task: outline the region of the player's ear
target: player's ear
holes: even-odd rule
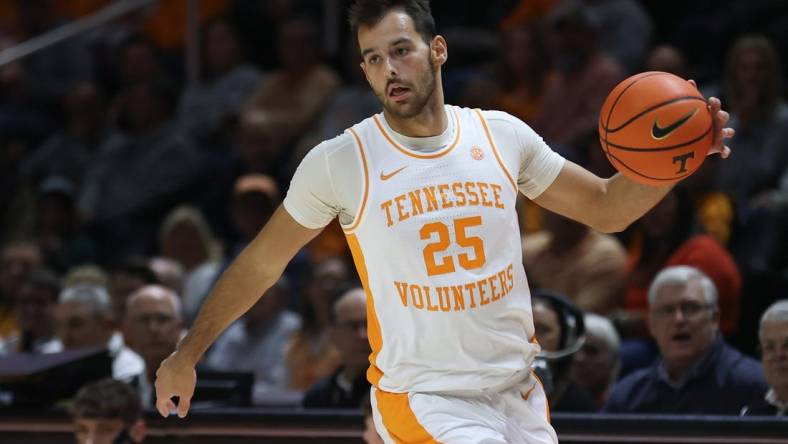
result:
[[[431,58],[436,67],[443,66],[441,65],[445,64],[448,58],[447,43],[445,39],[441,35],[435,36],[430,44]]]

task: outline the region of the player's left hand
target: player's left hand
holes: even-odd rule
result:
[[[719,153],[722,158],[726,158],[730,155],[731,151],[730,147],[725,144],[725,139],[732,138],[735,134],[735,129],[726,126],[730,118],[729,113],[721,109],[721,103],[719,99],[715,97],[710,97],[707,101],[707,107],[713,119],[713,130],[714,135],[712,145],[707,155],[711,155]],[[693,79],[688,81],[697,89],[697,84]]]

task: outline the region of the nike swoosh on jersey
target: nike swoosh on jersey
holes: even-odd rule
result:
[[[385,181],[391,178],[395,175],[403,170],[408,166],[406,165],[388,174],[386,174],[381,171],[380,176],[381,181]]]
[[[658,140],[664,139],[694,116],[697,113],[698,109],[695,109],[679,119],[673,123],[662,128],[656,120],[653,124],[651,133],[653,137]]]

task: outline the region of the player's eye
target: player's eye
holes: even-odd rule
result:
[[[395,53],[398,55],[403,56],[407,54],[408,53],[408,49],[403,47],[400,47],[395,49]]]
[[[381,59],[380,56],[376,55],[373,55],[368,58],[367,63],[370,64],[374,65],[378,63],[379,63],[380,59]]]

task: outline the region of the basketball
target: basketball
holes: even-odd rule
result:
[[[711,114],[707,108],[705,99],[695,87],[687,81],[675,75],[663,72],[644,72],[631,77],[618,84],[607,97],[600,112],[599,123],[599,133],[602,149],[609,160],[618,171],[637,182],[650,185],[665,185],[677,182],[689,176],[702,165],[713,142],[713,123]]]

